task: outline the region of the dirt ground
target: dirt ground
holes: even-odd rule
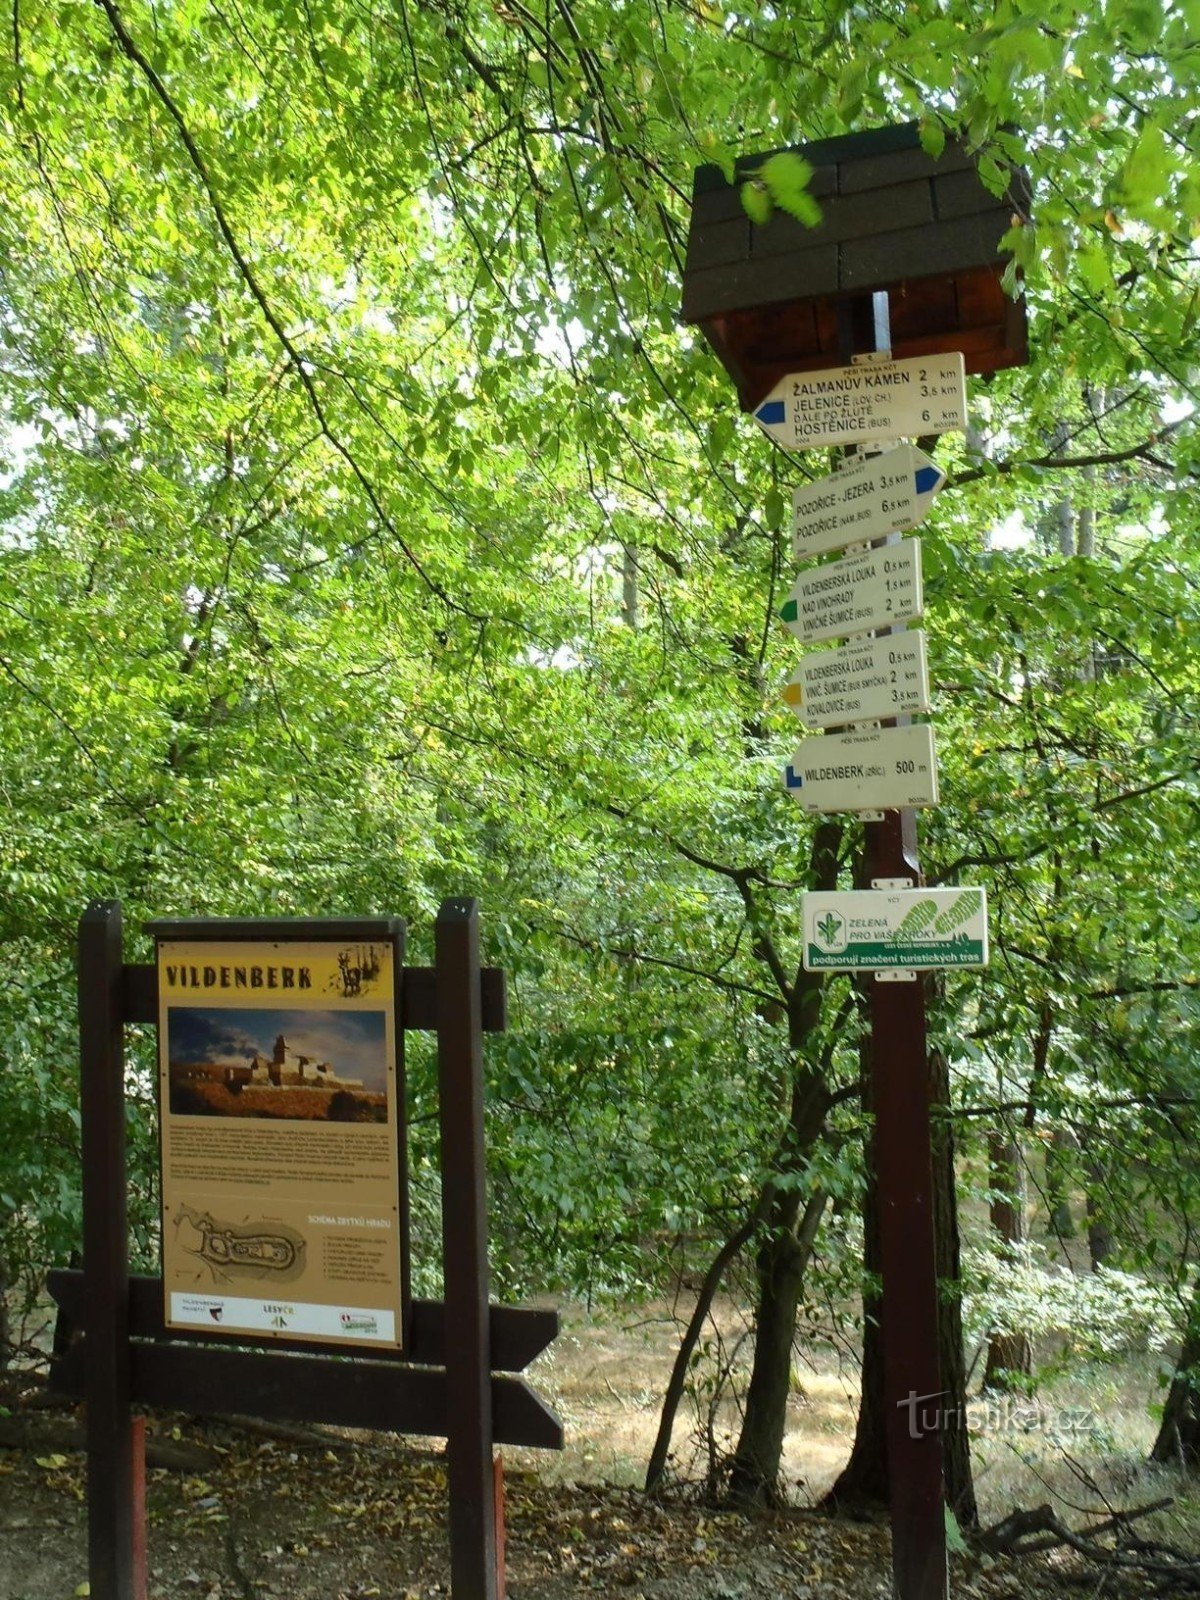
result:
[[[554,1600],[600,1595],[659,1600],[880,1600],[890,1593],[888,1533],[879,1521],[834,1522],[810,1509],[846,1458],[853,1432],[854,1388],[830,1353],[798,1372],[785,1462],[796,1509],[752,1519],[716,1510],[681,1492],[663,1503],[647,1501],[635,1488],[652,1442],[675,1337],[664,1307],[628,1323],[569,1311],[559,1343],[527,1375],[564,1417],[569,1445],[560,1457],[532,1451],[506,1451],[508,1594],[515,1600]],[[154,1415],[147,1424],[152,1443],[196,1452],[187,1470],[151,1470],[148,1495],[150,1595],[159,1600],[422,1600],[449,1593],[444,1466],[438,1442],[371,1434],[281,1437],[251,1426]],[[0,1448],[0,1600],[64,1600],[87,1592],[84,1466],[71,1412],[29,1410],[10,1392],[0,1440],[21,1434],[21,1448]],[[1028,1431],[1022,1439],[981,1437],[975,1456],[985,1519],[1042,1500],[1102,1511],[1097,1495],[1119,1494],[1126,1505],[1160,1498],[1180,1487],[1146,1471],[1136,1441],[1106,1437],[1086,1456]],[[1104,1582],[1059,1550],[1019,1562],[954,1557],[952,1592],[960,1600],[994,1600],[1102,1593],[1113,1600],[1165,1592],[1160,1581],[1136,1577]],[[687,1420],[676,1432],[675,1459],[686,1466],[692,1451]]]

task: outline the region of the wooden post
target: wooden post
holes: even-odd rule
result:
[[[122,917],[117,901],[90,904],[80,923],[78,952],[83,1180],[84,1280],[85,1284],[87,1496],[90,1589],[96,1600],[144,1600],[144,1588],[139,1594],[135,1549],[137,1473],[130,1404],[129,1283],[127,1238],[122,973]]]
[[[136,1600],[147,1600],[148,1564],[146,1496],[146,1465],[145,1418],[141,1415],[134,1415],[131,1424],[133,1474],[132,1557],[133,1587]]]
[[[926,1031],[924,976],[901,982],[877,973],[869,977],[870,1054],[881,1252],[883,1381],[894,1585],[896,1600],[947,1600],[949,1592],[940,1422],[946,1398],[941,1392],[930,1105],[931,1090]],[[884,884],[917,887],[921,881],[915,811],[885,810],[882,821],[865,823],[863,887]],[[858,353],[891,349],[887,293],[881,291],[845,305],[841,329],[843,361]],[[908,723],[907,715],[887,725]]]
[[[474,899],[444,901],[435,924],[436,1001],[445,1295],[447,1414],[452,1600],[500,1600],[490,1370],[485,1163],[484,1150],[481,1004],[478,912]]]
[[[938,1342],[938,1294],[934,1241],[929,1078],[925,1023],[925,978],[906,983],[871,981],[872,1076],[875,1105],[882,1289],[883,1372],[895,1593],[899,1600],[945,1600],[948,1591],[941,1425],[946,1396],[942,1394]],[[913,867],[900,842],[900,829],[889,822],[903,813],[888,813],[867,851],[873,878],[903,876],[896,863]]]

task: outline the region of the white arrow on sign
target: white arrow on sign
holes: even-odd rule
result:
[[[806,725],[817,728],[878,720],[903,714],[927,712],[930,708],[924,631],[916,630],[808,655],[784,687],[783,698]]]
[[[800,574],[779,614],[795,636],[810,643],[899,624],[919,617],[923,608],[920,538],[906,538],[897,543],[810,569]]]
[[[754,416],[768,434],[787,449],[796,450],[853,443],[874,438],[919,436],[966,429],[965,366],[961,351],[885,362],[868,361],[851,366],[785,376],[755,411]]]
[[[946,480],[945,475],[925,454],[909,443],[878,455],[851,461],[831,476],[802,486],[793,492],[793,555],[800,560],[921,523],[934,497]]]
[[[784,772],[784,785],[807,812],[816,813],[927,807],[938,804],[938,784],[932,727],[924,724],[897,728],[815,736],[802,741]]]

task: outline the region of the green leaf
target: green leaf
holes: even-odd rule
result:
[[[1110,292],[1114,286],[1114,280],[1107,252],[1102,243],[1089,241],[1081,248],[1076,259],[1076,266],[1082,281],[1091,292],[1098,295]]]
[[[1143,211],[1156,205],[1164,196],[1170,184],[1172,173],[1172,159],[1164,131],[1157,122],[1149,121],[1145,125],[1138,140],[1125,165],[1122,176],[1122,186],[1128,205],[1132,208]]]
[[[970,1553],[969,1547],[964,1537],[956,1516],[952,1508],[947,1504],[944,1508],[946,1547],[950,1554],[959,1555],[965,1555]]]
[[[991,155],[985,153],[979,158],[978,167],[980,179],[989,192],[998,197],[1003,197],[1009,188],[1010,176],[1006,168]]]
[[[781,151],[771,156],[763,163],[759,176],[767,188],[773,201],[779,208],[796,217],[808,226],[815,226],[820,220],[820,210],[807,189],[813,175],[813,167],[795,152]]]
[[[919,136],[922,149],[934,160],[939,160],[945,148],[946,132],[941,123],[931,116],[921,117],[919,125]]]
[[[740,192],[741,203],[745,212],[754,224],[764,224],[769,221],[774,209],[771,196],[766,187],[758,178],[743,182]]]

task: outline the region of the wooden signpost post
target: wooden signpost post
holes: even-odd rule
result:
[[[558,1313],[489,1304],[483,1129],[482,1034],[505,1029],[504,973],[480,966],[478,912],[471,900],[448,900],[437,917],[433,968],[403,966],[403,924],[390,918],[386,934],[396,947],[398,1039],[414,1028],[437,1033],[442,1163],[444,1302],[407,1300],[397,1336],[346,1356],[344,1337],[329,1350],[289,1331],[284,1296],[275,1295],[283,1325],[267,1334],[168,1324],[162,1279],[129,1276],[126,1210],[124,1027],[161,1022],[159,969],[125,962],[119,902],[96,903],[82,917],[79,939],[84,1225],[84,1269],[51,1273],[49,1289],[68,1322],[82,1332],[52,1366],[51,1388],[87,1401],[89,1579],[93,1600],[146,1600],[146,1534],[142,1426],[132,1407],[157,1406],[196,1415],[248,1414],[276,1421],[303,1421],[446,1437],[453,1600],[500,1600],[504,1592],[502,1495],[496,1444],[562,1448],[562,1423],[518,1375],[558,1334]],[[380,922],[274,919],[252,923],[175,924],[173,933],[306,942],[379,940]],[[334,1321],[352,1339],[380,1335],[370,1318],[348,1313]],[[261,1253],[261,1241],[228,1228],[217,1254],[227,1263],[232,1240]],[[340,1244],[342,1262],[368,1248],[352,1235]]]
[[[882,963],[866,971],[870,1070],[881,1256],[883,1383],[895,1592],[899,1600],[947,1600],[949,1585],[941,1432],[942,1389],[938,1339],[938,1298],[932,1161],[931,1096],[926,1027],[925,979],[914,970]],[[864,821],[863,879],[874,891],[913,889],[923,881],[917,853],[916,807],[937,804],[938,793],[932,729],[905,714],[884,718],[875,732],[853,731],[816,740],[818,747],[836,744],[849,754],[859,741],[903,741],[904,753],[873,764],[885,772],[835,787],[815,809],[850,811],[878,810],[882,815]],[[877,630],[879,643],[902,638],[905,621],[923,612],[919,560],[911,577],[901,554],[904,545],[920,547],[893,530],[870,554],[872,576],[894,569],[902,583],[893,615],[887,612],[889,593],[885,588],[863,623],[852,611],[840,635]],[[869,322],[873,355],[888,350],[888,295],[874,294]],[[854,318],[848,307],[842,317],[844,359],[851,363],[857,354]],[[805,765],[804,740],[787,771]],[[965,426],[965,413],[956,408],[951,426]]]
[[[840,641],[837,648],[810,655],[790,680],[784,697],[814,734],[803,741],[784,772],[784,784],[806,810],[857,812],[864,816],[862,891],[813,898],[803,911],[806,967],[865,972],[883,1282],[881,1334],[895,1595],[898,1600],[944,1600],[948,1593],[930,1116],[932,1094],[922,968],[986,962],[986,911],[981,890],[953,904],[922,890],[914,807],[938,803],[932,729],[911,720],[929,709],[924,635],[904,631],[922,612],[919,540],[899,537],[922,520],[944,476],[910,441],[966,427],[965,376],[1027,361],[1024,303],[1005,294],[1003,236],[1028,210],[1028,184],[1016,170],[1004,196],[986,189],[966,146],[950,139],[938,158],[924,150],[914,122],[799,147],[822,217],[814,228],[778,212],[764,225],[751,225],[737,191],[762,168],[762,154],[740,159],[731,185],[717,167],[697,172],[684,281],[684,320],[698,324],[758,424],[785,450],[848,447],[841,470],[795,490],[793,548],[798,560],[856,549],[801,573],[781,615],[803,643]]]

